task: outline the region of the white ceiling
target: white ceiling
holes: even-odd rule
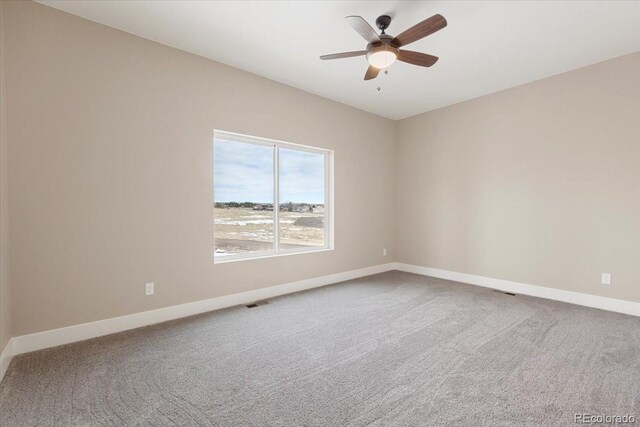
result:
[[[44,0],[44,4],[153,40],[227,64],[354,107],[393,119],[399,119],[640,50],[640,1],[332,1],[56,1]],[[387,33],[394,35],[437,12],[448,19],[448,28],[406,47],[441,57],[439,62],[429,69],[398,62],[389,67],[389,73],[369,82],[362,81],[368,63],[364,57],[327,61],[318,60],[318,55],[364,49],[366,42],[342,19],[348,15],[360,15],[373,25],[376,17],[387,13],[394,18]]]

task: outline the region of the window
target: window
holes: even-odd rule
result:
[[[330,249],[332,244],[331,203],[331,171],[332,151],[219,131],[214,132],[214,241],[216,262],[265,256]]]

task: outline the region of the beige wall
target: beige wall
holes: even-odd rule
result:
[[[6,114],[5,91],[4,24],[4,4],[0,1],[0,354],[4,350],[11,336],[11,313],[10,296],[9,273],[9,226],[8,213],[8,147],[6,135]]]
[[[396,184],[396,205],[401,207],[396,217],[397,261],[419,265],[640,302],[640,52],[410,118],[397,123]],[[613,274],[613,285],[608,287],[599,284],[602,271]]]
[[[14,336],[385,263],[392,259],[392,253],[382,258],[382,247],[393,250],[393,207],[387,202],[392,196],[394,175],[392,157],[393,122],[224,65],[76,17],[36,3],[9,3],[6,9],[7,101],[10,105],[8,127],[11,231],[11,270]],[[212,258],[212,137],[214,128],[326,148],[335,149],[335,251],[214,265]],[[144,283],[154,280],[157,292],[151,297],[144,297]]]

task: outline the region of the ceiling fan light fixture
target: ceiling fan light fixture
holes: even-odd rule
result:
[[[397,58],[395,51],[384,49],[374,51],[369,51],[367,54],[367,58],[370,65],[374,67],[379,69],[383,69],[388,67],[394,63]]]

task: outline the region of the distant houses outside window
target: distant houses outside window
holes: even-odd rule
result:
[[[331,171],[332,151],[322,149],[219,131],[214,132],[214,205],[213,212],[214,224],[215,262],[312,251],[331,248]]]

